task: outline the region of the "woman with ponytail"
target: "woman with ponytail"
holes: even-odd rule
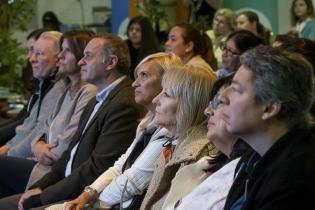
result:
[[[213,73],[213,69],[216,69],[216,60],[213,51],[212,47],[212,43],[209,37],[203,32],[201,32],[195,28],[190,24],[181,23],[173,26],[169,33],[168,39],[165,45],[165,51],[174,53],[179,56],[182,60],[184,64],[190,65],[192,66],[206,69]]]
[[[236,20],[238,30],[242,30],[242,29],[250,31],[257,36],[265,40],[265,44],[269,44],[270,40],[270,31],[266,29],[262,23],[260,23],[258,15],[255,12],[251,11],[244,11],[240,13],[239,13]]]

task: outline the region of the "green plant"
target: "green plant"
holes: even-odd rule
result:
[[[13,32],[18,30],[25,31],[28,23],[33,14],[32,8],[34,8],[35,0],[0,0],[0,85],[9,88],[14,91],[19,92],[23,90],[23,86],[21,77],[23,68],[26,64],[26,60],[25,58],[26,52],[24,47],[12,36]]]
[[[170,27],[168,19],[168,16],[163,6],[158,4],[159,3],[150,3],[144,2],[140,5],[139,3],[137,6],[138,10],[147,16],[155,28],[155,29],[157,33],[161,31],[160,30],[159,27],[161,23],[166,25],[167,28],[171,28]]]
[[[196,28],[201,31],[205,31],[209,30],[210,27],[211,29],[210,18],[209,16],[200,16],[196,21],[191,24]]]

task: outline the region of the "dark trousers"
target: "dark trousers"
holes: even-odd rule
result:
[[[0,198],[6,197],[12,195],[19,193],[23,193],[24,192],[30,175],[33,168],[36,163],[35,161],[22,158],[7,156],[0,156]]]
[[[0,199],[0,209],[3,210],[18,210],[18,202],[22,194],[19,194],[15,195]],[[62,203],[65,201],[62,201],[58,202],[43,206],[35,208],[31,208],[30,210],[43,210],[49,206],[53,205],[54,204]]]

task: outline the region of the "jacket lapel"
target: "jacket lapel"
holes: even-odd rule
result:
[[[97,118],[100,112],[103,112],[104,108],[105,110],[106,108],[111,101],[121,90],[122,89],[126,87],[131,85],[131,83],[130,79],[125,79],[122,81],[110,92],[105,101],[104,100],[101,106],[95,114],[85,129],[87,131]],[[90,113],[87,117],[87,119],[84,124],[85,125],[86,125],[87,122],[94,108],[94,105]],[[82,134],[81,135],[81,137],[82,139],[86,132]],[[84,128],[86,126],[84,126],[82,131],[80,132],[83,132]]]
[[[94,108],[96,101],[96,97],[92,98],[86,106],[84,113],[82,113],[80,121],[76,134],[72,140],[69,146],[69,148],[73,148],[81,138],[82,137],[82,133],[89,118],[94,109]]]

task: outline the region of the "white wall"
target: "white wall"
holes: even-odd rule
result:
[[[42,15],[47,11],[53,11],[61,22],[64,24],[78,24],[80,25],[93,23],[93,15],[92,13],[93,7],[104,6],[111,7],[111,0],[52,0],[37,0],[37,5],[35,11],[35,16],[30,23],[28,28],[29,28],[27,32],[18,32],[14,33],[14,37],[15,37],[21,42],[25,45],[25,39],[28,33],[35,29],[42,27]],[[84,24],[83,21],[82,14],[80,4],[81,1],[83,6]]]
[[[67,24],[88,24],[93,22],[92,9],[99,6],[106,6],[111,7],[111,0],[52,0],[54,1],[48,0],[38,0],[37,7],[37,12],[38,16],[37,21],[38,26],[41,26],[41,18],[44,13],[49,10],[54,11],[57,16],[62,23]],[[81,11],[80,2],[82,2],[83,8],[83,14]],[[83,23],[83,15],[85,20],[85,23]]]

